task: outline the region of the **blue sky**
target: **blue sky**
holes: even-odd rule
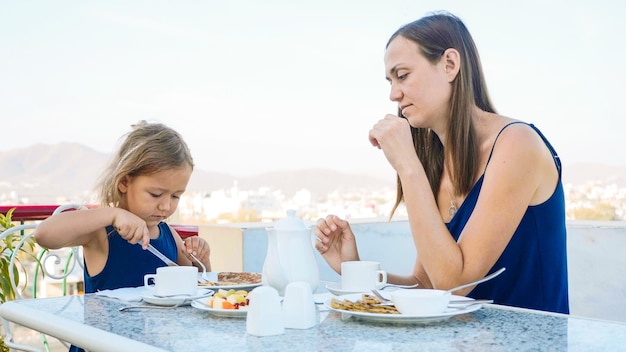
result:
[[[385,42],[396,28],[435,10],[448,10],[463,19],[473,36],[481,55],[491,96],[500,114],[534,123],[548,136],[566,164],[592,161],[626,166],[625,112],[617,106],[622,102],[626,70],[624,1],[402,1],[330,0],[302,1],[126,1],[1,1],[0,6],[0,114],[4,131],[0,151],[44,143],[77,142],[109,154],[132,123],[142,119],[166,123],[181,132],[190,146],[199,169],[245,175],[274,170],[318,167],[393,175],[381,152],[370,146],[366,135],[373,124],[388,112],[395,112],[384,77],[383,56]]]

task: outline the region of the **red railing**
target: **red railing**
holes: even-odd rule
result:
[[[43,220],[52,215],[55,209],[59,207],[59,205],[0,205],[0,214],[6,214],[10,209],[15,208],[10,219],[23,223],[26,221],[32,221]],[[183,239],[187,237],[198,235],[198,226],[194,225],[171,225],[179,234]],[[97,205],[85,205],[89,208],[93,208]]]

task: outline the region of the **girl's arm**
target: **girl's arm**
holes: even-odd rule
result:
[[[95,239],[95,235],[100,229],[102,232],[105,227],[113,224],[117,213],[125,211],[117,208],[107,207],[62,212],[49,217],[38,225],[35,232],[35,238],[38,244],[49,249],[56,249],[64,247],[71,247],[88,245],[91,241]]]

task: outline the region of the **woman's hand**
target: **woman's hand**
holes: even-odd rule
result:
[[[201,261],[205,266],[207,271],[211,271],[210,258],[210,247],[208,243],[203,239],[198,236],[191,236],[184,239],[184,247],[183,252],[192,254]],[[190,255],[186,255],[191,261],[193,265],[199,265]]]
[[[335,271],[340,274],[342,261],[349,261],[360,260],[354,235],[348,222],[334,215],[330,215],[325,218],[320,218],[316,223],[314,230],[317,240],[315,247]]]
[[[407,119],[398,117],[388,113],[383,119],[377,122],[369,132],[369,139],[371,144],[377,148],[382,149],[388,161],[394,169],[398,172],[404,167],[411,168],[418,164],[411,132],[410,126]]]

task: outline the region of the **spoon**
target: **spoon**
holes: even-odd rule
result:
[[[473,286],[478,284],[492,279],[504,272],[506,268],[504,267],[497,271],[481,279],[462,285],[452,288],[444,292],[444,294],[447,294],[468,287]]]
[[[173,309],[182,306],[184,302],[185,304],[185,300],[181,300],[180,302],[174,305],[161,306],[151,305],[131,305],[122,307],[117,310],[121,312],[136,309]]]
[[[188,254],[201,266],[201,267],[203,271],[201,275],[201,283],[206,283],[211,282],[209,279],[208,275],[207,277],[206,267],[196,256],[191,253]]]
[[[406,289],[418,287],[419,285],[419,283],[415,283],[417,284],[409,285],[404,285],[388,284],[384,284],[379,287],[378,290],[384,290],[384,289],[389,287]]]

